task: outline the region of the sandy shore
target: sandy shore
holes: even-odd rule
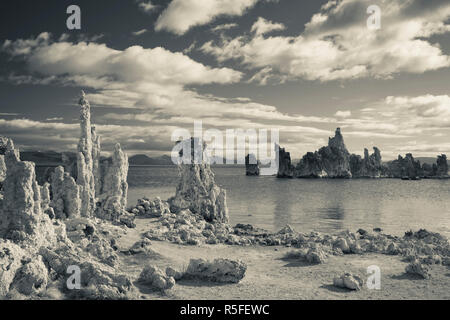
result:
[[[293,259],[284,259],[285,254],[293,249],[281,246],[232,246],[220,244],[212,245],[187,246],[174,244],[163,241],[152,241],[152,254],[120,255],[120,262],[118,269],[136,280],[144,265],[149,263],[162,267],[172,266],[178,269],[184,269],[191,258],[204,258],[208,259],[221,258],[240,259],[248,265],[245,277],[240,283],[223,285],[183,280],[177,282],[173,289],[164,294],[137,285],[140,299],[180,299],[184,300],[197,299],[450,299],[450,269],[442,265],[433,265],[431,269],[431,279],[426,280],[405,274],[406,262],[402,261],[402,257],[374,254],[331,256],[325,264],[312,265]],[[381,268],[381,290],[369,290],[366,286],[360,291],[349,291],[332,286],[333,277],[349,272],[361,276],[365,281],[367,277],[367,266],[376,265]],[[154,219],[136,219],[136,229],[131,229],[117,241],[119,248],[124,249],[131,247],[135,242],[142,239],[142,234],[152,228]]]

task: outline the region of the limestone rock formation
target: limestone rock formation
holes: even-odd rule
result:
[[[32,259],[22,260],[22,264],[15,274],[15,276],[10,288],[10,290],[17,290],[21,294],[29,296],[37,294],[45,290],[49,281],[49,274],[47,269],[43,261],[41,256],[36,256],[38,257]]]
[[[191,259],[186,271],[183,276],[183,278],[222,283],[237,283],[244,278],[247,267],[245,263],[240,260],[236,261],[228,259],[220,259],[222,258],[211,261],[207,261],[203,259]]]
[[[350,166],[352,177],[357,178],[379,178],[383,175],[383,170],[382,159],[380,151],[377,147],[373,147],[374,153],[370,155],[367,149],[364,149],[364,159],[357,155],[352,154],[350,157]]]
[[[131,281],[128,276],[117,272],[112,267],[98,263],[87,257],[82,256],[73,251],[63,247],[53,250],[43,247],[38,251],[42,257],[45,264],[55,272],[58,276],[62,278],[65,284],[70,275],[67,272],[69,266],[79,266],[81,273],[80,277],[81,281],[81,289],[75,290],[68,290],[69,298],[94,299],[92,300],[103,299],[124,299],[128,295],[132,285]]]
[[[95,206],[95,180],[93,171],[94,167],[93,146],[91,120],[90,105],[85,96],[84,92],[82,92],[79,104],[81,108],[80,117],[81,136],[78,144],[77,163],[78,171],[77,182],[80,187],[81,209],[81,216],[90,217],[94,216]]]
[[[448,176],[448,167],[447,158],[445,154],[444,154],[437,156],[437,170],[436,175],[440,177]]]
[[[171,210],[178,212],[188,208],[193,213],[201,215],[207,222],[214,222],[214,221],[227,223],[229,219],[228,210],[226,203],[226,191],[218,186],[215,181],[215,177],[204,152],[206,145],[196,138],[192,138],[181,142],[184,150],[190,150],[190,163],[183,162],[178,165],[180,179],[177,187],[175,196],[169,199]],[[195,152],[203,154],[203,157],[199,157]],[[196,163],[195,159],[201,159],[201,163]],[[181,149],[180,156],[186,158],[183,154]]]
[[[0,190],[2,189],[2,185],[4,180],[6,177],[6,165],[4,159],[4,155],[0,155]]]
[[[132,209],[131,208],[131,212],[137,216],[156,217],[160,217],[166,214],[170,214],[170,207],[168,201],[164,201],[159,197],[157,197],[153,200],[147,199],[149,198],[138,199],[137,206]]]
[[[418,276],[424,279],[429,279],[430,277],[429,267],[423,263],[418,260],[414,260],[414,261],[407,265],[405,269],[405,273],[413,275]]]
[[[364,283],[362,279],[358,276],[348,273],[346,273],[339,277],[335,277],[333,281],[333,285],[337,287],[344,288],[351,290],[361,290]]]
[[[143,270],[140,275],[138,281],[140,283],[153,288],[164,291],[172,288],[175,284],[175,280],[172,276],[168,276],[164,271],[155,266],[151,265],[147,265]]]
[[[5,137],[0,136],[0,190],[2,189],[2,185],[4,180],[6,177],[6,165],[4,159],[4,155],[6,151],[8,142],[9,139]]]
[[[329,138],[329,142],[327,147],[324,147],[319,150],[319,154],[321,155],[322,162],[325,172],[326,170],[328,178],[350,178],[352,177],[350,169],[350,165],[349,160],[350,155],[344,143],[344,140],[339,127],[335,130],[335,135],[333,138]]]
[[[299,178],[322,178],[328,176],[324,169],[322,163],[321,155],[317,152],[311,153],[313,152],[308,152],[300,161],[297,165],[295,175]]]
[[[274,149],[279,151],[276,154],[277,157],[276,160],[278,164],[278,170],[277,177],[280,178],[293,178],[294,174],[294,168],[291,162],[291,157],[289,152],[286,152],[284,148],[279,148],[281,147],[277,146]]]
[[[16,273],[22,265],[22,260],[30,256],[27,252],[14,243],[0,239],[0,299],[6,295],[9,292],[11,284],[13,283]]]
[[[101,148],[100,141],[100,137],[101,136],[97,135],[96,130],[94,126],[91,127],[92,149],[92,161],[93,165],[92,172],[94,177],[95,185],[95,193],[97,197],[101,194],[102,186],[102,181],[100,163]]]
[[[62,166],[58,166],[55,170],[51,177],[51,183],[50,183],[52,194],[52,200],[50,204],[54,211],[56,218],[62,219],[71,218],[75,218],[80,216],[81,203],[80,194],[80,188],[72,177],[66,172]]]
[[[101,191],[102,193],[99,199],[101,203],[101,208],[97,214],[99,217],[113,221],[117,221],[124,212],[127,204],[128,182],[127,184],[128,166],[128,157],[122,150],[120,144],[117,143],[112,157],[112,164],[105,164],[105,170],[104,168],[105,176],[98,181],[102,186]]]
[[[0,212],[0,238],[9,239],[15,242],[27,241],[30,244],[38,246],[43,245],[51,245],[57,243],[57,234],[49,217],[43,213],[41,206],[41,189],[36,180],[34,163],[21,161],[19,151],[14,149],[13,142],[9,139],[5,155],[6,173],[6,177],[4,181],[4,189],[3,208]]]
[[[392,161],[387,164],[388,168],[388,175],[393,178],[402,178],[415,179],[419,177],[423,176],[422,165],[421,167],[420,161],[415,160],[411,153],[407,153],[405,158],[399,155],[397,160]]]
[[[63,152],[61,156],[62,156],[62,163],[65,172],[69,173],[70,176],[74,178],[75,182],[77,179],[78,174],[77,161],[77,157],[75,153],[69,152]]]
[[[320,177],[335,178],[351,178],[352,174],[350,168],[350,155],[345,145],[343,137],[339,128],[337,128],[335,132],[335,136],[329,139],[328,146],[323,147],[317,152],[313,153],[309,153],[303,157],[296,167],[296,177],[303,178],[309,178],[311,177],[316,178]]]
[[[248,154],[245,159],[246,171],[246,175],[249,176],[259,176],[260,174],[260,169],[259,167],[260,163],[256,158],[254,154]]]

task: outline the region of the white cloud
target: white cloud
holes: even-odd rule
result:
[[[155,28],[157,31],[166,30],[181,35],[185,33],[191,28],[195,26],[204,25],[209,23],[217,17],[222,15],[233,16],[240,16],[248,9],[254,6],[259,0],[182,0],[173,0],[163,12],[157,20]]]
[[[248,67],[258,71],[271,69],[271,76],[280,79],[286,78],[327,81],[341,79],[352,79],[365,77],[390,78],[399,73],[421,73],[450,66],[450,58],[442,52],[439,44],[430,42],[429,37],[436,34],[442,34],[450,30],[450,26],[445,24],[450,17],[450,3],[446,0],[437,0],[425,5],[422,0],[401,1],[343,0],[338,2],[332,1],[323,6],[320,12],[314,15],[306,25],[303,33],[297,36],[261,36],[261,31],[252,37],[242,36],[232,39],[222,39],[219,43],[207,42],[202,47],[203,51],[214,56],[221,62],[228,60],[238,60]],[[380,30],[374,31],[367,28],[366,21],[368,17],[366,10],[370,4],[378,4],[382,11],[382,26]],[[267,75],[263,78],[267,83]],[[257,76],[255,80],[262,79]]]
[[[76,44],[65,42],[51,42],[47,34],[41,34],[34,40],[17,40],[13,42],[7,40],[3,46],[3,50],[14,56],[23,57],[27,62],[31,70],[47,76],[58,76],[69,75],[81,77],[90,77],[102,82],[101,87],[106,79],[111,77],[123,82],[144,81],[148,83],[187,85],[192,84],[229,83],[238,82],[242,74],[231,69],[225,68],[211,68],[199,63],[180,53],[173,53],[161,47],[146,49],[140,46],[133,46],[121,51],[110,48],[103,44],[81,42]]]
[[[346,118],[350,117],[352,113],[350,113],[352,112],[348,110],[344,111],[340,111],[340,110],[335,113],[335,115],[336,117],[341,118]]]
[[[227,30],[238,27],[238,24],[234,23],[230,23],[226,24],[222,24],[215,27],[210,30],[213,32],[215,32]]]
[[[134,32],[131,33],[135,36],[139,36],[149,31],[146,29],[142,29]]]
[[[147,13],[150,13],[154,11],[159,7],[155,5],[151,2],[153,1],[147,0],[149,1],[138,1],[138,7],[142,10]]]
[[[321,141],[322,137],[328,135],[328,130],[312,127],[311,123],[327,124],[335,119],[282,113],[274,106],[257,103],[245,97],[225,98],[199,93],[193,87],[213,83],[228,84],[240,81],[241,73],[227,68],[211,68],[195,61],[181,53],[174,53],[162,48],[147,49],[135,46],[121,50],[112,49],[103,44],[85,43],[53,42],[50,37],[42,37],[46,41],[7,41],[2,50],[18,60],[24,60],[30,74],[20,75],[12,75],[5,79],[19,83],[34,83],[71,86],[87,88],[87,97],[94,108],[107,107],[128,110],[123,113],[115,112],[96,118],[93,122],[110,123],[112,127],[99,125],[99,130],[107,143],[119,139],[127,150],[139,150],[167,147],[174,143],[169,139],[174,128],[182,127],[191,129],[195,120],[203,120],[205,126],[223,129],[244,128],[263,129],[278,128],[287,136],[301,136],[303,141]],[[55,128],[53,122],[33,123],[20,119],[15,122],[2,123],[3,127],[13,125],[16,129],[11,132],[30,132],[34,135],[50,138],[49,130],[57,136],[70,133],[62,123],[61,128]],[[71,145],[75,141],[62,139],[58,145]],[[136,144],[146,135],[146,144]],[[159,141],[157,147],[152,144],[153,137]],[[146,131],[142,128],[151,127],[152,131]],[[36,140],[27,134],[28,138]],[[72,136],[79,136],[72,132]]]
[[[283,24],[279,23],[274,23],[265,19],[261,17],[259,17],[257,21],[253,24],[251,28],[251,32],[254,32],[257,36],[266,34],[275,31],[285,30],[285,27]]]

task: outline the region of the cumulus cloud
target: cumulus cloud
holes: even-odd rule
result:
[[[354,110],[351,116],[340,120],[340,125],[347,136],[363,138],[385,138],[384,143],[386,153],[393,157],[402,152],[413,152],[422,155],[433,156],[440,153],[450,153],[446,139],[450,133],[450,97],[446,95],[427,95],[419,96],[389,96],[384,99],[368,105],[359,110]]]
[[[125,82],[144,81],[152,83],[166,83],[182,85],[194,84],[227,83],[238,82],[241,76],[240,72],[227,68],[211,68],[199,63],[180,53],[174,53],[161,47],[146,49],[140,46],[133,46],[121,51],[110,48],[103,44],[80,42],[75,44],[68,42],[52,42],[48,34],[44,32],[35,39],[10,41],[6,40],[1,48],[14,57],[21,57],[25,59],[31,71],[48,76],[57,76],[68,75],[83,77],[90,77],[100,80],[110,78]]]
[[[271,70],[270,74],[279,79],[288,78],[326,81],[367,77],[380,78],[390,78],[399,73],[421,73],[450,66],[450,58],[442,50],[439,45],[431,42],[429,37],[450,31],[450,26],[446,24],[450,16],[450,3],[445,0],[438,0],[426,3],[422,0],[404,1],[343,0],[339,1],[330,1],[315,14],[305,26],[305,30],[297,36],[261,36],[261,31],[253,36],[242,36],[235,38],[221,39],[217,44],[211,41],[204,44],[201,50],[214,56],[221,62],[228,60],[238,60],[249,68],[259,70]],[[368,30],[367,25],[367,7],[375,4],[380,5],[382,16],[382,26],[380,30]],[[266,25],[260,18],[254,26],[259,24]],[[262,77],[255,77],[256,82]]]
[[[275,31],[285,30],[285,27],[283,24],[279,23],[274,23],[265,19],[261,17],[259,17],[257,21],[253,24],[251,28],[251,32],[253,32],[258,36],[266,34]]]
[[[18,61],[25,62],[29,74],[11,75],[2,80],[23,84],[28,83],[73,86],[87,88],[87,97],[94,108],[116,108],[117,112],[110,112],[94,116],[94,122],[100,123],[99,130],[104,138],[104,144],[113,143],[114,139],[122,143],[127,150],[139,150],[156,146],[153,139],[157,139],[159,146],[172,146],[171,133],[177,127],[192,129],[194,121],[203,120],[205,128],[234,129],[264,129],[277,128],[287,136],[301,136],[303,141],[310,143],[319,141],[329,134],[328,130],[314,127],[312,123],[326,124],[335,120],[328,118],[281,113],[275,106],[255,102],[247,98],[225,98],[197,92],[194,87],[207,84],[216,83],[227,85],[239,81],[242,73],[228,68],[211,68],[195,61],[181,53],[174,53],[162,48],[147,49],[136,45],[119,51],[103,44],[79,42],[53,41],[50,35],[39,35],[37,39],[6,41],[1,49]],[[65,123],[56,128],[55,119],[49,119],[45,122],[30,122],[24,119],[15,121],[0,123],[0,130],[17,138],[20,132],[27,132],[28,137],[35,142],[34,135],[51,139],[52,135],[59,137],[63,134],[67,136],[55,145],[70,147],[75,142],[69,138],[78,136],[77,132],[70,131]],[[144,143],[138,139],[145,139]]]
[[[186,33],[189,29],[195,26],[204,25],[209,23],[219,16],[225,15],[230,16],[238,16],[243,14],[248,9],[254,6],[259,0],[210,0],[206,1],[202,0],[173,0],[163,12],[158,19],[156,23],[155,28],[157,31],[166,30],[179,35]]]

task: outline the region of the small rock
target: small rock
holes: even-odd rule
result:
[[[410,274],[417,275],[425,279],[429,279],[430,278],[429,267],[418,260],[416,260],[407,265],[405,269],[405,273]]]
[[[151,265],[147,265],[143,270],[140,275],[138,281],[143,284],[163,291],[170,289],[174,286],[175,282],[174,278],[166,275],[162,270],[155,266]]]
[[[333,285],[337,287],[344,288],[346,288],[350,290],[361,290],[362,287],[364,283],[362,279],[359,277],[355,275],[353,275],[349,273],[345,273],[345,274],[339,277],[335,277],[333,280]]]
[[[245,263],[239,260],[235,261],[233,260],[220,258],[211,262],[203,259],[191,259],[187,269],[183,276],[185,278],[201,280],[222,283],[238,283],[245,275],[247,267]]]

